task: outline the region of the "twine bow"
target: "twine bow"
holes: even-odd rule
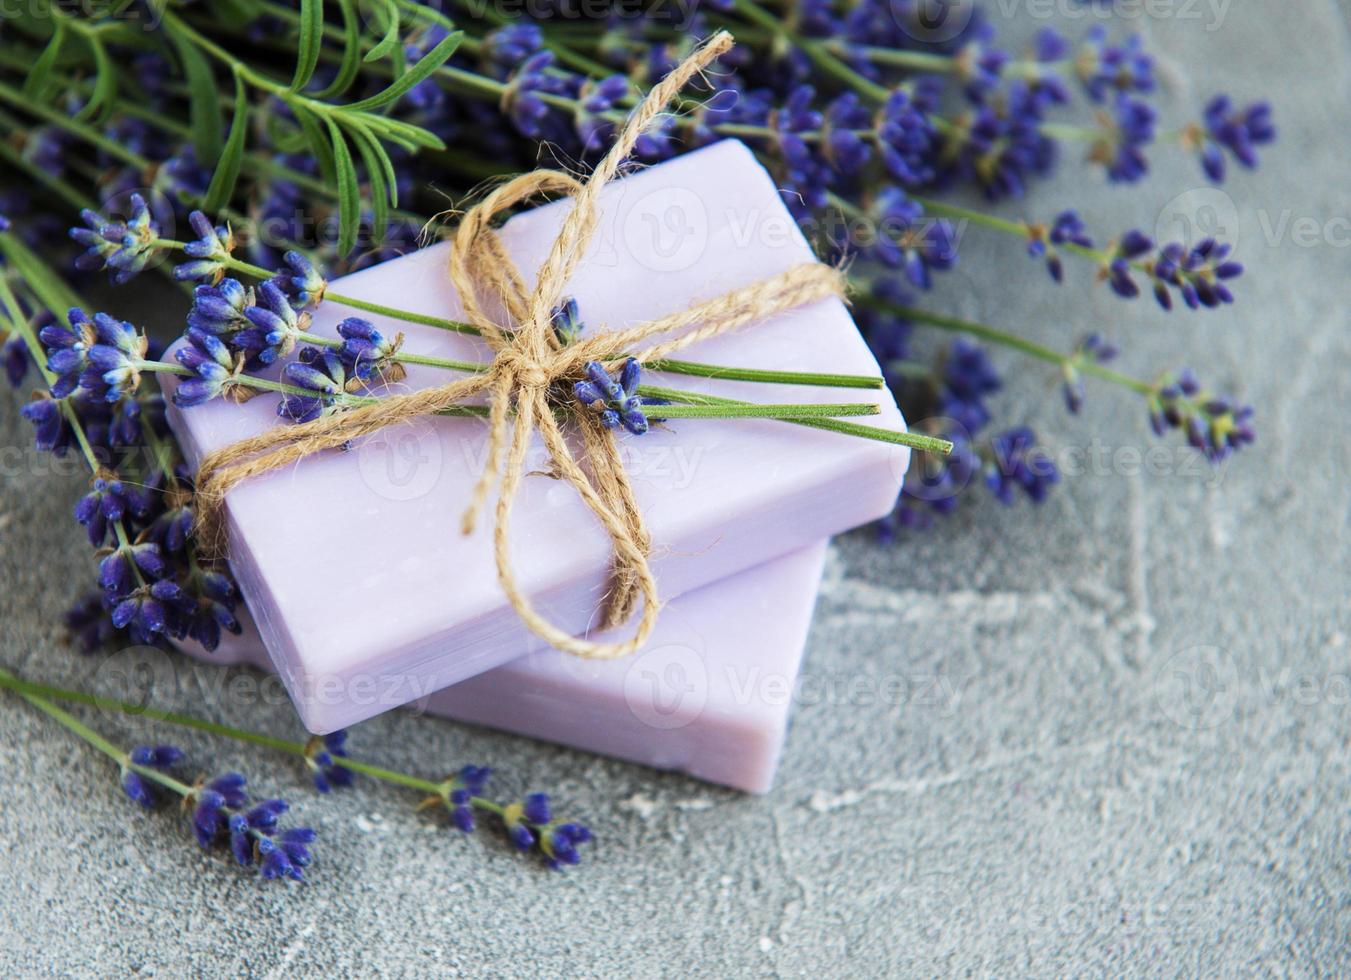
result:
[[[603,186],[616,176],[641,134],[690,79],[733,45],[730,34],[719,31],[652,89],[630,117],[612,148],[585,182],[558,171],[540,170],[511,179],[464,215],[453,237],[448,272],[462,302],[465,320],[478,330],[495,355],[486,370],[446,385],[391,397],[298,426],[281,426],[207,454],[198,471],[199,533],[208,544],[223,540],[222,510],[226,493],[241,482],[394,425],[422,418],[486,394],[489,424],[486,463],[462,519],[462,533],[470,533],[496,481],[501,481],[495,512],[494,551],[500,585],[526,626],[554,647],[582,657],[608,659],[631,654],[645,643],[657,620],[660,604],[648,559],[651,543],[611,431],[601,427],[595,414],[572,400],[565,402],[581,433],[584,467],[573,455],[556,416],[555,382],[579,378],[586,362],[612,360],[627,350],[640,362],[665,356],[684,347],[810,302],[844,293],[843,273],[829,266],[812,262],[657,320],[563,344],[552,329],[552,316],[600,221],[596,202]],[[600,626],[607,630],[629,621],[641,599],[642,616],[627,640],[601,643],[575,637],[541,615],[518,586],[509,555],[511,509],[523,475],[530,437],[538,431],[551,458],[553,474],[571,484],[608,533],[612,549],[611,586]],[[569,193],[574,203],[530,291],[490,225],[494,216],[540,194]],[[497,296],[514,326],[502,327],[479,303],[481,295]],[[676,337],[635,350],[640,341],[690,327]]]

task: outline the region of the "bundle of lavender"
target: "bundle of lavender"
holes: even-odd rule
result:
[[[754,417],[925,450],[879,521],[883,538],[951,511],[966,488],[985,486],[1002,501],[1042,500],[1060,475],[1027,426],[995,425],[988,401],[1001,382],[985,344],[1041,360],[1060,372],[1067,409],[1078,412],[1092,378],[1140,399],[1159,435],[1174,430],[1214,461],[1253,440],[1252,409],[1206,390],[1190,370],[1169,368],[1142,377],[1117,371],[1115,342],[1095,333],[1062,352],[1008,326],[958,320],[925,303],[926,290],[957,261],[955,221],[1010,238],[1060,282],[1077,263],[1125,300],[1150,292],[1162,309],[1222,310],[1242,269],[1217,240],[1170,244],[1129,229],[1105,242],[1073,209],[1020,221],[944,199],[974,186],[996,203],[1051,175],[1062,148],[1080,146],[1113,184],[1139,182],[1155,144],[1194,154],[1208,179],[1221,181],[1230,160],[1249,168],[1275,134],[1268,107],[1215,96],[1197,119],[1166,133],[1159,127],[1153,62],[1137,38],[1117,39],[1103,26],[1073,40],[1047,28],[1021,56],[1002,48],[989,23],[968,5],[893,1],[769,5],[737,0],[684,9],[547,5],[526,19],[411,0],[127,4],[110,0],[75,12],[38,3],[7,22],[0,43],[0,146],[5,362],[12,383],[39,387],[24,409],[42,449],[83,454],[94,478],[75,514],[100,554],[98,592],[71,613],[71,628],[92,648],[120,635],[136,642],[194,641],[209,651],[240,626],[238,585],[199,548],[195,471],[166,422],[166,403],[153,375],[178,375],[171,410],[185,414],[261,391],[277,393],[280,413],[299,430],[367,407],[371,384],[400,383],[408,370],[481,371],[483,362],[406,349],[396,323],[456,334],[483,329],[444,312],[400,308],[329,284],[415,250],[429,219],[485,181],[536,168],[543,151],[587,170],[602,160],[642,95],[720,28],[739,40],[635,139],[632,157],[653,165],[724,140],[742,141],[766,169],[821,262],[846,269],[856,321],[882,372],[830,372],[652,356],[644,366],[706,385],[695,390],[643,384],[637,360],[589,359],[567,389],[609,429],[638,435],[660,420]],[[185,285],[185,329],[171,361],[145,330],[92,307],[77,292],[99,272],[120,284],[154,274]],[[756,403],[714,395],[710,379],[891,392],[913,425],[869,430],[846,417],[885,411],[876,401]],[[551,310],[551,345],[575,343],[589,308],[559,301]],[[912,356],[916,330],[956,334],[931,363]],[[155,782],[154,752],[119,756],[126,772]],[[548,820],[534,820],[529,842],[550,841]],[[565,832],[549,857],[576,855]],[[838,528],[804,530],[803,545]],[[331,330],[313,327],[332,308]]]

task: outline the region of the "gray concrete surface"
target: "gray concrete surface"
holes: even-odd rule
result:
[[[1089,290],[1082,266],[1062,290],[1030,274],[1016,244],[972,231],[934,300],[966,315],[996,319],[1065,346],[1088,328],[1106,329],[1124,347],[1123,366],[1142,374],[1190,361],[1218,388],[1237,388],[1260,408],[1261,443],[1218,472],[1188,469],[1181,451],[1151,475],[1134,461],[1156,442],[1131,397],[1098,386],[1081,420],[1066,419],[1042,367],[998,355],[1011,380],[1000,410],[1027,417],[1062,451],[1104,449],[1042,509],[1005,513],[986,500],[935,530],[886,550],[859,534],[836,543],[810,641],[807,674],[837,694],[798,706],[777,791],[762,799],[502,735],[394,713],[360,727],[354,737],[375,759],[431,775],[468,760],[496,766],[503,787],[543,787],[599,833],[583,867],[555,876],[518,859],[489,834],[466,839],[412,813],[409,795],[366,782],[346,797],[318,799],[286,760],[213,739],[177,736],[202,763],[238,767],[298,801],[298,815],[322,831],[321,861],[304,887],[271,887],[197,852],[175,814],[140,815],[122,799],[106,763],[26,706],[0,699],[0,967],[5,973],[266,975],[448,972],[489,975],[870,975],[1339,974],[1351,967],[1351,823],[1347,799],[1351,685],[1347,564],[1349,336],[1348,30],[1343,5],[1248,0],[1223,7],[1179,3],[1140,23],[1167,62],[1169,119],[1217,88],[1275,98],[1283,138],[1261,172],[1232,179],[1240,255],[1251,271],[1230,314],[1169,316]],[[67,516],[83,480],[48,477],[28,454],[0,475],[0,661],[32,677],[100,688],[100,667],[62,646],[55,621],[90,568]],[[1137,189],[1103,188],[1070,159],[1056,188],[1039,188],[1024,209],[1041,217],[1076,202],[1099,230],[1149,225],[1178,191],[1199,186],[1193,162],[1158,151],[1153,179]],[[297,731],[287,708],[213,703],[196,710],[282,735]],[[194,704],[198,679],[185,670],[157,687],[158,704]],[[881,700],[848,694],[904,677],[910,694]],[[27,446],[28,431],[4,408],[0,446]],[[1037,26],[1029,5],[1007,5],[1019,31]],[[112,732],[139,740],[146,727],[108,719]]]

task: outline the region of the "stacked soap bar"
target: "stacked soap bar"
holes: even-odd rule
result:
[[[226,499],[232,567],[271,658],[308,728],[322,734],[541,650],[543,644],[522,625],[497,584],[489,527],[461,537],[458,521],[485,461],[485,427],[479,419],[432,418],[388,430],[235,488]],[[904,447],[762,419],[673,421],[640,437],[621,436],[621,451],[653,539],[653,567],[665,601],[881,516],[893,506],[909,457]],[[772,180],[743,145],[728,140],[608,185],[600,200],[601,228],[569,287],[593,329],[619,329],[680,310],[812,260],[812,252],[784,207]],[[606,589],[610,554],[606,537],[571,486],[538,474],[525,480],[513,508],[513,559],[520,583],[542,612],[578,635],[589,630]],[[880,371],[842,303],[832,299],[793,310],[686,349],[687,359],[742,367],[874,375]],[[424,315],[456,318],[461,308],[445,274],[446,250],[438,245],[335,281],[332,291]],[[238,405],[218,400],[168,417],[192,465],[208,452],[278,424],[273,396]],[[503,244],[526,275],[541,264],[570,205],[566,200],[517,216],[501,229]],[[839,389],[726,382],[664,375],[663,384],[761,402],[839,402]],[[489,356],[475,338],[389,318],[366,316],[385,334],[405,333],[404,351],[467,360]],[[848,400],[877,402],[880,414],[868,424],[899,431],[905,424],[888,392],[850,389]],[[352,310],[327,300],[315,315],[312,332],[330,337]],[[410,389],[446,384],[455,374],[413,364],[405,383]],[[530,469],[545,470],[548,457],[535,446]],[[356,696],[374,686],[386,695],[378,700]]]
[[[551,650],[531,654],[413,702],[428,712],[686,774],[750,792],[765,793],[771,788],[784,736],[822,568],[824,542],[686,594],[668,604],[649,644],[625,660],[586,661]],[[221,664],[246,663],[269,670],[270,658],[251,622],[241,637],[226,636],[218,649],[210,654],[188,643],[183,649],[204,660]]]

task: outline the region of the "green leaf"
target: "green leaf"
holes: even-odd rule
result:
[[[65,20],[55,19],[50,40],[39,57],[34,63],[23,85],[23,93],[39,102],[44,101],[48,78],[52,69],[60,55],[65,38]]]
[[[310,81],[318,64],[323,37],[324,15],[323,0],[301,0],[297,64],[290,87],[291,91],[301,91]]]
[[[335,122],[328,118],[327,123],[332,143],[333,156],[336,172],[336,180],[339,197],[339,211],[340,223],[338,247],[339,253],[345,256],[355,248],[360,217],[360,191],[354,164],[344,136]]]
[[[383,38],[364,56],[364,61],[368,63],[379,61],[388,55],[399,46],[401,25],[399,11],[396,5],[392,3],[386,3],[383,8],[383,16],[387,18],[387,24]]]
[[[292,104],[292,110],[302,130],[311,152],[315,157],[320,167],[321,173],[325,180],[331,181],[335,180],[335,163],[329,138],[325,134],[316,115],[310,110],[299,104]]]
[[[210,64],[202,53],[189,41],[171,32],[171,36],[177,50],[189,91],[190,105],[190,116],[194,146],[199,160],[206,161],[217,159],[221,150],[221,110],[219,94]]]
[[[429,131],[405,122],[376,114],[360,113],[354,117],[362,124],[388,140],[393,141],[410,150],[420,147],[437,150],[444,149],[445,144],[439,137]]]
[[[320,99],[329,99],[346,91],[356,78],[361,66],[360,23],[353,0],[339,0],[344,29],[344,44],[342,61],[332,83],[316,95]]]
[[[356,125],[352,129],[353,139],[361,155],[369,180],[373,214],[372,243],[381,241],[388,227],[388,214],[391,203],[396,203],[395,172],[386,152],[369,132]]]
[[[116,73],[105,47],[94,34],[86,34],[85,38],[93,55],[96,71],[94,88],[88,101],[73,118],[78,122],[93,118],[102,110],[110,108],[116,97],[117,86]]]
[[[415,86],[426,79],[446,62],[458,47],[463,36],[462,32],[457,31],[447,36],[414,66],[381,92],[369,98],[343,107],[348,110],[364,111],[378,108],[396,101]]]
[[[229,133],[220,159],[214,172],[202,208],[209,215],[215,215],[231,198],[238,179],[244,152],[249,124],[249,106],[246,87],[240,77],[235,75],[236,90],[233,116]]]

